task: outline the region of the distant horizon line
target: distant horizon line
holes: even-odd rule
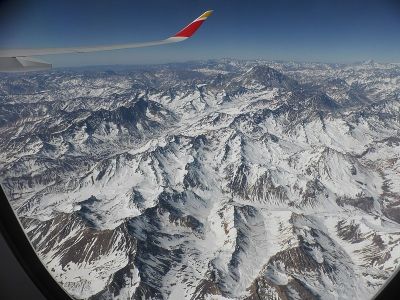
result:
[[[400,62],[385,62],[377,61],[373,59],[362,60],[350,62],[340,62],[318,61],[294,60],[276,59],[254,58],[239,58],[225,57],[223,58],[197,59],[193,60],[159,63],[161,62],[149,63],[129,63],[107,64],[97,64],[74,66],[53,66],[52,70],[57,69],[68,69],[91,68],[115,67],[156,66],[179,64],[199,63],[204,62],[221,61],[225,60],[255,62],[266,62],[287,63],[310,64],[340,65],[350,65],[371,64],[394,65],[400,65]]]

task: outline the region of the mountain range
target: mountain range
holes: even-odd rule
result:
[[[400,65],[369,62],[349,64],[305,63],[250,60],[221,59],[174,64],[146,66],[115,66],[96,68],[67,69],[21,74],[0,75],[0,181],[36,252],[51,274],[74,299],[242,299],[251,300],[274,299],[367,299],[373,296],[400,264]]]

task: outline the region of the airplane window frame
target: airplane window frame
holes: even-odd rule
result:
[[[0,232],[7,244],[27,275],[40,291],[46,299],[68,300],[72,299],[61,287],[51,275],[39,258],[25,233],[6,196],[1,185],[0,188]]]

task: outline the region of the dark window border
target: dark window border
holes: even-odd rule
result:
[[[46,298],[51,300],[55,299],[66,300],[70,300],[72,299],[60,286],[50,274],[42,263],[28,240],[5,194],[2,188],[0,186],[0,232],[16,258],[21,265],[28,276]],[[7,272],[7,270],[2,270],[3,272]]]
[[[392,275],[378,291],[373,300],[382,300],[395,299],[399,299],[400,289],[400,268],[398,267],[397,269]]]

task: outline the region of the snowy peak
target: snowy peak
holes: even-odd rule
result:
[[[262,88],[286,88],[284,89],[296,88],[298,84],[296,81],[286,76],[280,72],[268,66],[262,65],[257,65],[252,67],[245,72],[234,79],[233,78],[233,83],[247,89]]]

